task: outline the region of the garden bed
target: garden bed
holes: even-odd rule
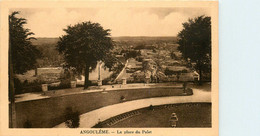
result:
[[[211,103],[185,103],[181,104],[172,104],[156,106],[151,106],[144,108],[132,111],[125,113],[119,115],[106,120],[97,124],[98,125],[92,126],[95,128],[124,128],[131,127],[135,128],[146,127],[171,127],[171,121],[170,119],[173,114],[177,116],[178,120],[177,122],[176,120],[176,127],[178,128],[189,127],[211,127]]]

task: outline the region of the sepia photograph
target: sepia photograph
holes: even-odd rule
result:
[[[182,131],[182,129],[218,129],[218,73],[217,10],[217,2],[190,2],[179,1],[179,3],[170,2],[169,4],[161,2],[162,5],[150,2],[116,3],[103,2],[96,4],[82,3],[89,6],[58,6],[54,4],[42,6],[36,2],[37,6],[17,6],[11,7],[6,10],[8,22],[8,27],[6,51],[7,71],[8,76],[6,84],[6,92],[8,100],[5,104],[8,108],[7,129],[14,129],[19,128],[23,130],[42,129],[61,129],[67,131],[78,130],[77,134],[100,134],[91,130],[102,129],[102,134],[139,134],[135,128],[140,129],[140,133],[146,135],[153,134],[153,128],[158,128]]]

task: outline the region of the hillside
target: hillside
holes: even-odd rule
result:
[[[45,38],[40,37],[36,38],[38,40],[31,40],[32,44],[37,46],[38,45],[51,45],[49,44],[53,45],[56,44],[59,40],[59,38]]]
[[[160,42],[158,41],[163,42],[161,41],[167,42],[171,42],[176,43],[177,41],[177,37],[148,37],[144,36],[132,37],[128,36],[124,36],[122,37],[112,37],[112,39],[116,42],[132,42],[136,43],[141,42],[148,42],[146,41],[153,42]],[[56,37],[52,38],[48,38],[38,37],[37,40],[32,40],[33,45],[48,45],[46,44],[50,45],[51,43],[51,45],[56,44],[59,40],[60,39]]]

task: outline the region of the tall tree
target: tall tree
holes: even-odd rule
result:
[[[29,31],[31,30],[24,28],[24,26],[23,25],[27,23],[26,19],[16,17],[16,15],[20,13],[18,12],[14,12],[9,15],[9,39],[10,55],[11,55],[10,59],[12,59],[13,71],[16,74],[22,74],[31,69],[35,68],[36,60],[38,58],[41,56],[41,51],[37,50],[35,46],[33,46],[30,40],[35,38],[30,36],[35,34]]]
[[[73,26],[69,26],[65,29],[63,30],[67,33],[61,37],[60,36],[60,41],[58,43],[57,48],[60,53],[64,54],[65,60],[68,66],[76,69],[77,74],[85,73],[85,78],[84,89],[88,88],[89,84],[89,73],[90,71],[95,69],[98,61],[102,61],[105,62],[105,66],[111,68],[113,64],[112,62],[114,61],[111,57],[110,51],[113,47],[113,43],[111,38],[110,37],[110,30],[108,29],[105,30],[100,24],[87,21],[89,22],[85,22],[79,23]]]
[[[14,75],[17,74],[21,74],[25,72],[30,69],[34,68],[35,63],[37,58],[40,57],[40,52],[31,44],[30,39],[36,39],[32,37],[29,36],[34,34],[28,29],[26,29],[22,26],[27,23],[25,19],[16,17],[16,15],[20,13],[16,11],[12,12],[9,16],[9,101],[11,102],[11,106],[10,110],[11,114],[10,119],[10,127],[16,127],[15,122],[16,122],[15,111],[15,101],[14,96],[15,92]]]
[[[178,39],[179,37],[178,44],[181,45],[177,48],[182,52],[184,58],[186,59],[190,58],[191,62],[195,62],[196,63],[195,68],[199,73],[201,82],[204,79],[203,74],[207,74],[211,76],[211,18],[206,16],[200,16],[193,19],[189,19],[188,22],[183,23],[183,30],[178,33]]]

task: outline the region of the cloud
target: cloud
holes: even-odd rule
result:
[[[87,21],[97,22],[101,24],[105,29],[111,29],[111,35],[114,36],[176,36],[178,32],[182,29],[182,23],[186,21],[191,18],[201,15],[210,15],[209,10],[204,8],[143,8],[79,8],[81,9],[73,8],[68,9],[62,8],[57,8],[53,9],[12,9],[15,10],[20,10],[21,12],[20,16],[26,18],[28,23],[26,26],[28,28],[35,33],[35,37],[57,37],[65,34],[63,30],[65,28],[69,25],[73,25],[80,22]]]

